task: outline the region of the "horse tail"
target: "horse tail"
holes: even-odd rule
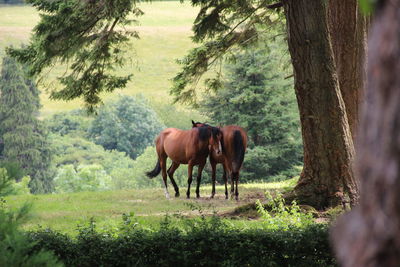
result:
[[[150,179],[156,177],[161,171],[160,161],[158,158],[156,165],[152,171],[146,172],[146,174]]]
[[[240,172],[239,171],[240,169],[244,160],[245,148],[244,141],[241,133],[239,130],[235,130],[233,136],[234,156],[232,164],[233,172],[234,173]]]

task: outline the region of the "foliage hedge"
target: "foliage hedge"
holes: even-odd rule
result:
[[[67,266],[335,266],[336,264],[330,250],[327,226],[315,224],[306,228],[297,228],[286,231],[272,231],[260,229],[239,229],[232,227],[226,227],[220,223],[207,222],[197,226],[193,225],[189,230],[180,229],[169,226],[163,227],[156,231],[141,229],[130,230],[116,236],[105,233],[100,233],[92,228],[82,229],[76,239],[51,230],[42,230],[29,233],[29,237],[36,243],[34,250],[46,249],[52,251]]]

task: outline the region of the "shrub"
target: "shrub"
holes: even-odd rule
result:
[[[7,175],[7,170],[0,168],[0,266],[62,266],[50,252],[45,252],[43,249],[32,251],[34,244],[31,237],[30,239],[23,233],[19,229],[22,223],[26,222],[29,214],[29,205],[26,204],[16,210],[12,210],[8,208],[3,197],[13,192],[12,185],[13,183]]]
[[[49,129],[53,134],[57,134],[62,136],[66,135],[70,135],[86,137],[88,129],[93,118],[87,115],[83,110],[78,109],[67,112],[60,112],[53,115],[49,118],[45,120],[46,124]]]
[[[268,229],[286,231],[293,228],[302,228],[307,227],[313,224],[313,218],[311,213],[305,213],[300,211],[300,208],[294,200],[290,206],[286,206],[284,198],[279,192],[274,199],[268,191],[265,194],[268,202],[266,206],[268,206],[268,211],[264,206],[258,199],[256,203],[257,210],[262,217],[264,226]]]
[[[13,194],[19,195],[23,195],[30,194],[29,184],[31,179],[30,178],[29,176],[25,176],[18,182],[12,182]]]
[[[2,194],[7,195],[17,195],[30,194],[29,184],[30,180],[30,176],[25,176],[18,182],[15,181],[13,177],[9,175],[7,169],[5,168],[0,168],[0,184],[2,184],[2,187],[0,187],[0,191],[2,191]],[[5,202],[0,199],[0,202],[3,203]]]
[[[90,136],[93,141],[108,150],[117,150],[125,153],[134,159],[143,152],[145,148],[153,143],[154,139],[165,126],[159,120],[155,112],[150,108],[148,103],[144,97],[140,96],[135,97],[125,96],[121,96],[117,101],[111,102],[101,107],[98,115],[93,121],[88,131]]]
[[[7,174],[9,178],[17,181],[21,180],[24,176],[24,171],[21,167],[19,163],[15,161],[0,161],[0,168],[3,168],[7,170]]]
[[[285,231],[279,231],[268,229],[239,229],[229,225],[217,217],[200,217],[192,219],[186,219],[186,226],[182,228],[177,227],[166,217],[159,230],[146,230],[136,225],[128,215],[127,226],[116,238],[112,235],[98,232],[93,221],[86,227],[79,229],[79,233],[76,239],[72,239],[65,235],[49,230],[43,230],[29,233],[31,240],[37,243],[33,250],[46,249],[52,250],[67,266],[336,266],[331,253],[328,240],[328,229],[326,225],[313,224],[300,228],[293,227]]]
[[[56,192],[60,193],[69,192],[92,191],[96,191],[107,190],[111,189],[112,183],[111,177],[107,174],[101,165],[92,164],[94,165],[84,165],[78,166],[78,171],[76,171],[73,165],[66,165],[59,169],[58,173],[54,180]]]

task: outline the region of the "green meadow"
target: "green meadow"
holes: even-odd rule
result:
[[[166,215],[171,215],[172,219],[179,223],[179,217],[191,217],[203,214],[207,215],[216,214],[224,218],[231,219],[232,223],[245,227],[250,227],[257,222],[255,210],[248,213],[235,212],[236,208],[247,204],[254,203],[257,199],[264,200],[266,190],[272,193],[285,191],[293,187],[297,179],[295,178],[284,182],[266,183],[241,184],[239,189],[240,195],[240,201],[226,200],[224,194],[224,188],[221,184],[216,187],[216,195],[214,199],[210,199],[211,185],[202,185],[200,199],[193,198],[196,184],[192,184],[192,198],[188,200],[185,196],[186,187],[180,187],[181,197],[166,199],[164,195],[164,190],[160,188],[156,189],[128,190],[96,192],[86,192],[63,194],[33,195],[26,195],[10,196],[6,198],[6,205],[12,208],[18,207],[23,203],[30,203],[32,207],[32,218],[24,225],[25,229],[49,228],[73,235],[77,234],[76,229],[78,225],[86,224],[92,217],[100,229],[111,229],[122,223],[122,214],[128,214],[132,212],[140,224],[150,228],[157,228]],[[170,194],[174,190],[170,188]]]

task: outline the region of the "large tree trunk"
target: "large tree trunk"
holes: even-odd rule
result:
[[[289,48],[294,69],[295,88],[300,114],[304,151],[304,165],[299,182],[292,193],[300,202],[320,208],[337,205],[348,199],[352,203],[357,202],[358,188],[352,170],[352,163],[354,155],[354,149],[344,103],[339,87],[328,30],[327,19],[327,2],[323,0],[283,0],[287,23]]]
[[[364,106],[362,115],[357,148],[357,171],[361,184],[361,196],[359,206],[340,219],[332,233],[339,262],[344,266],[399,266],[400,262],[400,74],[400,1],[392,0],[380,1],[380,4],[385,3],[384,8],[375,15],[370,37],[368,51],[368,72],[367,102]]]
[[[362,15],[359,6],[358,0],[330,0],[328,11],[328,26],[330,33],[336,69],[338,77],[340,90],[345,104],[347,116],[353,139],[354,140],[357,132],[357,128],[359,120],[359,110],[360,100],[362,96],[362,92],[365,67],[364,61],[367,36],[367,20],[366,16]]]

